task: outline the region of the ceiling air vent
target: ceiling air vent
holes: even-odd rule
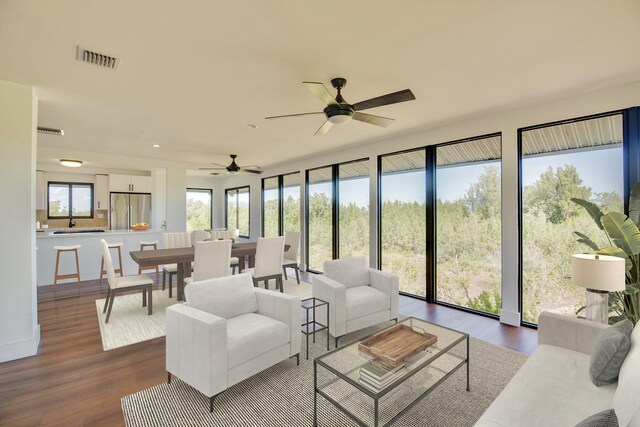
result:
[[[64,136],[64,131],[60,129],[51,128],[45,127],[37,127],[38,134],[39,133],[47,134],[51,135]]]
[[[111,69],[116,70],[118,69],[120,63],[120,59],[104,54],[88,50],[78,46],[77,49],[77,60],[88,63]]]

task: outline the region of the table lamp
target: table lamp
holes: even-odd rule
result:
[[[607,324],[608,322],[608,305],[609,291],[625,291],[625,259],[618,257],[593,254],[577,254],[572,256],[572,264],[571,268],[573,285],[586,288],[586,319]]]

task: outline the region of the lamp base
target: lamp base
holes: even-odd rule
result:
[[[600,322],[598,323],[608,324],[609,305],[608,307],[609,292],[590,289],[586,289],[586,319],[591,321]]]

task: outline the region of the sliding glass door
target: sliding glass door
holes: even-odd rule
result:
[[[369,207],[370,182],[369,177],[369,160],[338,164],[338,192],[339,196],[338,215],[338,238],[339,258],[346,258],[366,255],[368,264],[369,252],[369,238],[370,234]]]
[[[263,226],[262,233],[263,237],[275,237],[280,235],[279,231],[280,225],[280,212],[279,189],[279,177],[266,178],[262,180],[262,204],[263,208],[262,213]]]
[[[283,227],[283,232],[290,231],[301,231],[300,220],[300,172],[282,175],[282,205]]]
[[[307,171],[307,213],[308,227],[307,240],[308,246],[307,255],[308,259],[307,268],[313,271],[322,271],[322,265],[325,260],[333,259],[334,255],[333,244],[334,202],[334,191],[333,168],[330,166]]]

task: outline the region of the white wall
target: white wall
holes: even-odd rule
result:
[[[0,233],[3,242],[0,260],[0,347],[0,362],[33,355],[37,353],[40,336],[37,313],[35,221],[35,185],[37,102],[32,87],[0,80],[0,157],[4,161],[0,171],[0,190],[3,202],[2,216],[0,220]]]
[[[502,132],[502,289],[503,308],[500,315],[502,322],[519,326],[520,316],[518,309],[518,187],[517,128],[636,106],[640,104],[640,81],[632,84],[591,92],[585,94],[531,107],[490,114],[458,121],[437,127],[399,136],[385,137],[383,128],[379,139],[337,151],[329,152],[267,168],[261,176],[231,176],[219,180],[223,195],[225,188],[247,185],[251,186],[251,239],[256,239],[260,234],[261,178],[298,171],[303,173],[307,169],[365,157],[370,157],[371,255],[371,263],[375,266],[377,261],[376,232],[377,181],[376,157],[381,154],[498,132]],[[216,217],[224,217],[224,205],[218,202]],[[340,132],[340,128],[336,127],[330,132]],[[331,138],[330,134],[317,138]],[[304,184],[300,191],[304,194]]]

